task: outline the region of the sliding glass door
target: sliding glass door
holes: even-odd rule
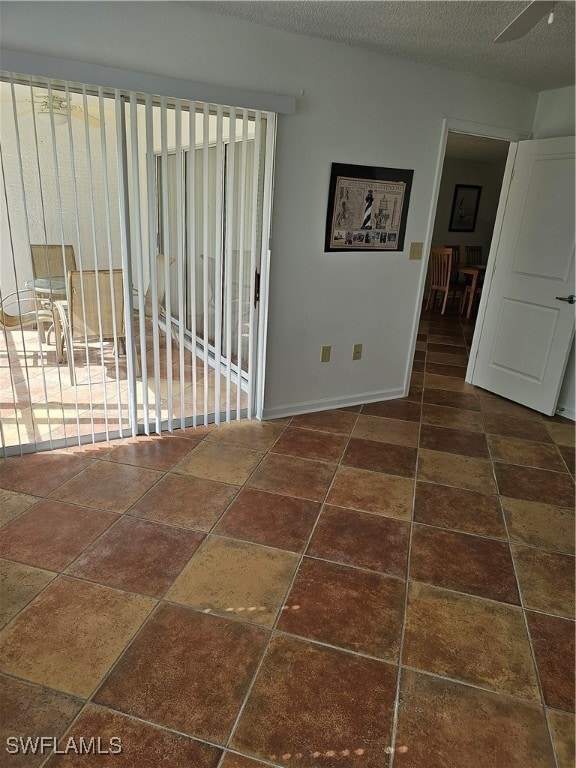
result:
[[[3,199],[1,205],[0,312],[6,312],[5,296],[31,286],[35,322],[24,323],[23,305],[14,310],[12,327],[0,313],[0,435],[5,454],[253,416],[258,375],[263,373],[257,357],[259,321],[258,284],[263,253],[267,256],[275,115],[254,111],[2,73],[2,121],[0,125]],[[32,255],[42,246],[44,255],[56,253],[47,294],[40,296],[39,268]]]
[[[206,336],[211,353],[215,348],[215,312],[216,302],[215,289],[218,282],[221,288],[220,304],[222,311],[220,326],[220,341],[225,365],[229,358],[235,374],[241,372],[245,387],[248,373],[250,305],[254,298],[252,293],[253,283],[251,251],[252,227],[255,221],[257,242],[261,235],[258,211],[262,209],[263,186],[260,182],[254,191],[254,179],[258,169],[254,164],[255,142],[253,129],[245,139],[237,138],[234,145],[224,141],[219,166],[217,147],[212,144],[208,147],[207,170],[208,197],[207,202],[208,223],[206,236],[208,245],[206,268],[208,272],[208,315],[202,314],[205,228],[203,212],[204,166],[202,148],[184,149],[179,157],[173,151],[168,153],[165,174],[161,154],[157,155],[157,196],[159,208],[158,222],[164,221],[163,197],[167,197],[168,235],[166,239],[161,228],[158,233],[159,250],[165,254],[178,237],[176,207],[176,175],[181,174],[184,191],[182,203],[185,211],[194,199],[194,231],[184,228],[185,249],[190,237],[194,237],[196,260],[186,262],[186,332],[191,335],[194,327],[197,344],[202,344]],[[218,226],[214,202],[217,192],[222,198],[221,236],[222,251],[220,280],[216,278],[215,236]],[[191,195],[186,183],[191,164],[193,165],[196,194]],[[172,305],[177,302],[177,293],[174,285],[171,294]],[[228,190],[226,180],[230,176],[232,188]],[[190,151],[194,151],[194,163],[190,161]],[[162,189],[166,178],[167,194]],[[257,259],[255,269],[259,273],[259,264]],[[229,327],[231,333],[228,339],[226,331]],[[195,286],[195,296],[190,293]]]

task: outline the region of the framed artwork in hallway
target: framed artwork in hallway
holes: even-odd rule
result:
[[[473,232],[475,229],[482,187],[474,185],[456,184],[455,188],[449,225],[449,231],[454,232]]]

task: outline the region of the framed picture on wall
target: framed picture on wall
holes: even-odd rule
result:
[[[385,251],[403,251],[406,225],[413,174],[413,170],[332,163],[328,200],[325,240],[325,252],[370,250]]]
[[[474,185],[457,184],[455,188],[449,225],[449,231],[454,232],[473,232],[475,229],[481,191],[483,187]]]

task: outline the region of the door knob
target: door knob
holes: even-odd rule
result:
[[[575,295],[571,295],[567,297],[556,297],[556,299],[571,304],[575,304],[576,302],[576,297]]]

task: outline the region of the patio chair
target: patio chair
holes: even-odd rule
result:
[[[124,311],[123,272],[120,268],[112,270],[98,270],[70,271],[68,275],[68,300],[55,302],[57,321],[57,333],[61,339],[61,363],[67,357],[72,385],[76,383],[74,359],[74,347],[80,346],[86,349],[87,343],[113,341],[117,352],[121,346],[124,355],[126,350],[126,333]]]
[[[165,317],[164,303],[166,290],[165,283],[165,265],[166,257],[159,252],[156,257],[156,279],[158,306],[158,312],[161,317]],[[150,280],[144,295],[144,314],[146,318],[150,319],[153,315],[152,286],[152,281]],[[168,261],[170,268],[176,260],[174,257],[169,257]]]
[[[38,305],[33,291],[27,289],[17,291],[0,297],[0,328],[7,330],[12,330],[38,327],[41,337],[44,338],[45,327],[53,324],[53,315],[51,311]]]
[[[60,290],[52,292],[52,280],[66,277],[69,271],[77,269],[73,245],[49,244],[32,244],[30,247],[31,251],[33,274],[34,278],[30,286],[36,293],[37,308],[52,311],[52,301],[61,298]],[[48,342],[53,328],[52,323],[46,330],[43,324],[41,328],[42,340]],[[41,283],[41,287],[37,287],[37,283]]]
[[[34,277],[39,278],[62,277],[67,275],[69,271],[76,269],[76,263],[73,245],[43,244],[39,245],[31,245],[32,262]]]

